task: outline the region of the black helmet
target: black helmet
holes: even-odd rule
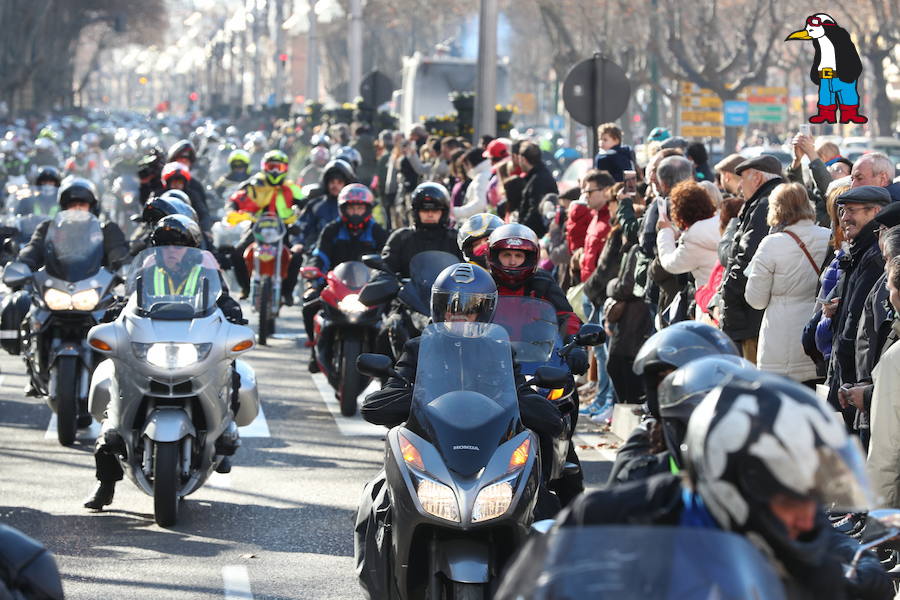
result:
[[[83,178],[69,176],[63,180],[59,189],[58,202],[61,210],[67,210],[70,204],[74,202],[87,202],[90,206],[90,211],[95,215],[99,213],[99,208],[96,188],[92,182]]]
[[[159,177],[166,162],[163,156],[162,150],[158,148],[151,148],[138,162],[138,169],[137,174],[139,178],[143,179],[149,177]]]
[[[175,212],[170,214],[180,214],[189,218],[199,224],[199,219],[195,210],[192,206],[191,201],[187,193],[182,190],[173,189],[165,191],[159,196],[169,201]]]
[[[196,160],[196,151],[192,143],[185,138],[174,143],[169,149],[166,163],[175,161],[180,157],[187,157],[193,165]]]
[[[151,234],[150,241],[153,246],[185,246],[197,248],[201,247],[202,235],[201,230],[195,221],[183,215],[173,214],[164,217],[158,221]]]
[[[718,524],[726,530],[751,533],[754,542],[765,545],[790,573],[809,564],[828,542],[831,526],[823,518],[799,540],[797,531],[791,536],[784,522],[772,513],[772,500],[815,501],[821,507],[836,511],[865,511],[872,505],[872,499],[865,473],[865,460],[855,440],[848,436],[845,425],[827,404],[819,400],[811,390],[782,376],[760,373],[755,382],[732,379],[708,394],[694,411],[687,430],[685,463],[692,485]]]
[[[449,223],[449,216],[451,203],[449,194],[446,188],[442,184],[431,182],[426,182],[417,186],[412,193],[411,204],[415,226],[417,228],[423,228],[446,227]],[[426,225],[421,223],[419,215],[419,210],[438,210],[442,211],[442,215],[437,225]]]
[[[471,216],[460,225],[457,236],[458,245],[465,259],[487,269],[488,238],[494,230],[504,225],[503,219],[491,213],[480,213]],[[475,244],[483,239],[483,243],[476,249]]]
[[[740,357],[728,354],[709,356],[694,360],[666,376],[658,387],[659,412],[666,445],[679,469],[684,467],[681,447],[684,440],[690,417],[694,410],[710,391],[729,380],[734,378],[753,382],[760,373],[752,363]]]
[[[187,195],[182,190],[169,190],[158,196],[151,197],[145,204],[142,214],[142,221],[149,224],[155,224],[166,216],[179,214],[187,217],[197,223],[197,214],[190,205]]]
[[[432,287],[431,298],[431,315],[433,323],[455,320],[451,315],[476,315],[476,321],[486,323],[491,321],[496,307],[498,295],[497,287],[491,275],[479,266],[468,263],[459,263],[445,268],[437,277]]]
[[[662,378],[669,372],[683,366],[692,360],[706,356],[727,354],[741,356],[737,348],[728,336],[714,327],[697,321],[683,321],[672,325],[652,335],[639,349],[633,364],[633,373],[644,376],[647,402],[651,415],[658,418],[657,388]]]
[[[46,181],[51,181],[58,188],[61,184],[62,178],[58,169],[52,166],[41,166],[34,180],[34,185],[39,186]]]
[[[322,171],[320,179],[320,186],[325,193],[327,193],[327,185],[330,180],[336,177],[343,179],[348,184],[356,182],[355,173],[351,166],[345,161],[338,159],[333,159],[325,165]]]

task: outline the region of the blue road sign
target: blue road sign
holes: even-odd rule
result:
[[[724,126],[747,126],[749,123],[749,103],[746,101],[724,101]]]
[[[563,116],[559,115],[551,115],[549,119],[548,126],[551,130],[559,132],[564,130],[565,126],[565,120]]]

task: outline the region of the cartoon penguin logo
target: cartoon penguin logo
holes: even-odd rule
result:
[[[819,86],[818,113],[809,118],[809,122],[815,124],[837,122],[837,111],[840,107],[840,122],[862,124],[868,121],[867,117],[859,114],[859,96],[857,90],[857,81],[862,71],[862,65],[858,52],[847,31],[839,26],[829,14],[818,13],[807,18],[805,28],[790,34],[785,41],[794,40],[812,40],[815,53],[810,72],[810,77],[813,83]]]

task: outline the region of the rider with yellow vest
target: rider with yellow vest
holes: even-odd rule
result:
[[[302,192],[298,186],[286,181],[289,157],[281,150],[271,150],[264,155],[261,162],[261,171],[250,178],[230,200],[234,209],[257,217],[264,213],[277,214],[288,227],[298,219],[292,207],[302,199]],[[250,278],[242,258],[245,249],[253,242],[252,230],[248,230],[236,247],[233,261],[234,273],[242,289],[242,298],[249,294]],[[287,277],[283,285],[283,290],[293,289],[293,285],[287,286],[289,282],[296,283],[300,265],[299,261],[292,261]],[[292,299],[285,298],[286,304],[291,304]]]

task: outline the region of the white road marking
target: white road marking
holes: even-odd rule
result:
[[[205,485],[215,488],[222,489],[230,489],[232,486],[232,479],[230,473],[219,473],[214,471],[207,480]]]
[[[243,427],[239,427],[239,433],[242,438],[266,438],[270,437],[270,431],[263,411],[262,404],[260,404],[258,415],[251,424]]]
[[[334,391],[323,374],[317,373],[312,375],[312,379],[319,391],[321,398],[332,415],[342,435],[349,437],[384,437],[387,431],[385,427],[375,425],[367,422],[358,413],[352,417],[346,417],[341,414],[340,407],[334,395]],[[380,389],[377,381],[373,381],[359,396],[358,403],[370,392]]]
[[[224,583],[225,598],[228,600],[252,600],[253,596],[251,589],[248,570],[246,566],[240,565],[227,565],[222,568],[222,576]]]
[[[598,452],[604,461],[614,462],[618,453],[618,448],[614,449],[608,448],[602,448],[597,446],[598,443],[608,443],[614,439],[619,439],[597,433],[583,432],[577,432],[573,437],[573,441],[578,445],[583,445],[590,446],[590,449]],[[577,451],[581,449],[576,447]]]
[[[91,426],[86,429],[79,429],[76,435],[76,439],[84,441],[90,441],[96,439],[101,430],[101,424],[95,420],[92,420]],[[46,431],[45,432],[44,439],[57,439],[57,415],[53,412]]]

